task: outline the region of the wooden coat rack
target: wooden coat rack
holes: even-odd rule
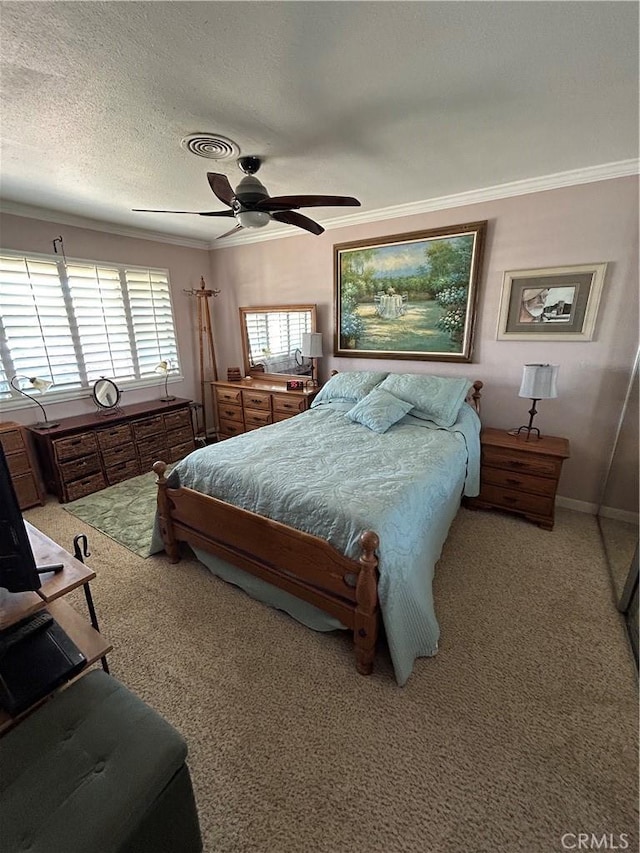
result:
[[[220,290],[207,289],[203,276],[201,276],[199,289],[185,290],[188,295],[194,295],[197,300],[197,320],[199,335],[199,361],[203,432],[205,440],[207,436],[207,420],[205,386],[207,382],[216,381],[218,376],[209,303],[209,299],[218,295]],[[213,426],[217,436],[217,415],[212,402]],[[205,350],[208,350],[208,365],[205,365]],[[206,377],[207,368],[211,376]]]

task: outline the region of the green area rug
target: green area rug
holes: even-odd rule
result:
[[[155,515],[157,494],[156,476],[152,471],[114,485],[85,497],[62,505],[65,510],[113,539],[141,557],[148,557],[150,548]]]

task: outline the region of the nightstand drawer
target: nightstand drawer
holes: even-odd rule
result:
[[[561,470],[562,460],[552,457],[529,453],[525,451],[510,450],[484,445],[482,449],[482,466],[501,468],[506,470],[532,474],[540,476],[558,478]]]
[[[305,410],[306,402],[303,398],[297,397],[286,397],[283,395],[273,395],[273,408],[274,412],[296,414]]]
[[[534,515],[549,517],[553,517],[554,498],[524,493],[510,489],[483,483],[479,499],[489,502],[492,506],[521,511]]]
[[[21,453],[8,454],[5,458],[12,477],[30,472],[31,468],[30,461],[25,451]]]
[[[516,471],[509,471],[504,469],[488,467],[483,464],[481,475],[482,484],[490,484],[501,487],[516,489],[523,492],[544,495],[554,497],[556,488],[556,482],[554,478],[544,477],[538,477],[528,474],[523,474]]]
[[[2,446],[5,454],[25,450],[25,445],[21,433],[19,429],[11,429],[3,432],[0,436],[0,443]]]
[[[243,391],[242,394],[243,404],[245,408],[271,411],[271,395],[269,392],[251,391]]]

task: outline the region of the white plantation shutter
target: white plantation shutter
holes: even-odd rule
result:
[[[169,360],[173,369],[179,369],[177,346],[171,305],[169,280],[167,271],[131,268],[116,264],[95,264],[80,261],[68,262],[38,258],[26,258],[8,252],[0,256],[0,400],[17,396],[8,384],[11,377],[18,374],[50,380],[55,384],[50,391],[88,388],[101,376],[117,379],[122,385],[149,377],[158,378],[155,369],[160,360]]]

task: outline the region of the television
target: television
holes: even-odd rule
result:
[[[38,590],[41,585],[41,580],[11,477],[7,461],[2,447],[0,444],[0,587],[12,593]]]

